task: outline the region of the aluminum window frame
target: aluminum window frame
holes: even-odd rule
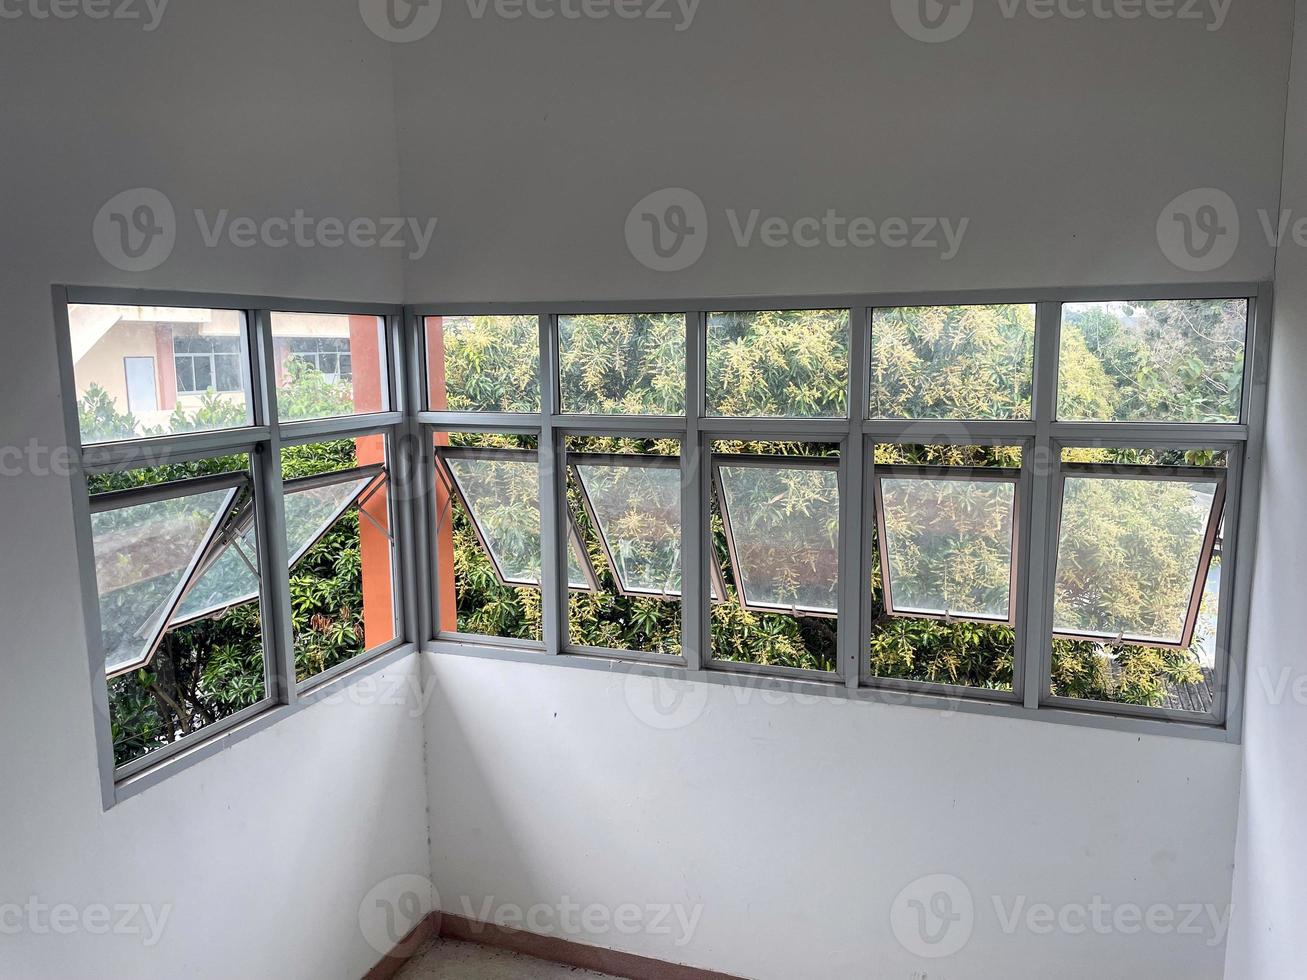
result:
[[[874,520],[880,564],[885,616],[898,618],[929,619],[946,622],[973,622],[988,625],[1016,626],[1018,619],[1017,607],[1021,566],[1021,468],[884,464],[874,468]],[[937,482],[946,481],[965,483],[985,482],[1010,484],[1012,488],[1009,591],[1008,596],[1008,615],[1004,618],[981,616],[977,614],[952,614],[948,609],[941,613],[922,610],[896,608],[893,601],[893,580],[884,505],[883,481],[888,478]]]
[[[1054,529],[1059,548],[1067,478],[1134,480],[1151,483],[1214,483],[1213,500],[1204,522],[1203,536],[1178,641],[1174,642],[1122,633],[1115,636],[1082,631],[1052,629],[1051,637],[1055,639],[1095,643],[1105,646],[1141,646],[1169,650],[1185,651],[1190,647],[1201,608],[1205,584],[1215,553],[1215,547],[1224,513],[1228,475],[1226,467],[1190,467],[1184,466],[1062,462],[1059,468],[1055,493],[1057,512]],[[1056,570],[1055,566],[1053,588],[1056,593]]]
[[[70,484],[82,587],[82,601],[102,806],[109,808],[330,695],[355,678],[384,668],[416,650],[419,625],[411,584],[417,579],[417,557],[411,548],[413,531],[407,501],[390,500],[393,542],[391,568],[396,637],[300,684],[296,677],[285,534],[281,447],[288,445],[373,434],[385,436],[389,471],[396,486],[406,486],[412,472],[409,436],[414,408],[409,385],[397,383],[400,368],[413,360],[401,305],[101,286],[54,285],[51,290],[66,438],[73,462]],[[90,517],[94,509],[167,495],[167,483],[91,496],[86,479],[90,476],[187,462],[237,453],[248,454],[258,557],[265,696],[260,702],[116,767],[101,633]],[[233,428],[83,444],[77,412],[77,394],[68,317],[69,304],[156,306],[234,310],[243,313],[240,337],[241,367],[248,405],[246,425]],[[271,323],[272,312],[329,313],[377,316],[381,325],[380,366],[387,411],[299,421],[279,421],[276,406],[276,368]]]
[[[65,427],[74,462],[71,488],[103,805],[110,807],[416,650],[603,670],[624,669],[720,684],[764,682],[778,690],[1214,741],[1239,742],[1264,434],[1273,289],[1268,283],[1191,282],[1182,284],[558,302],[376,304],[134,288],[55,285],[52,292]],[[268,698],[264,701],[115,770],[90,529],[87,476],[234,453],[251,455]],[[1216,663],[1218,700],[1207,714],[1051,695],[1053,578],[1055,574],[1060,447],[1088,445],[1226,449],[1226,497]],[[867,646],[871,622],[869,516],[875,508],[875,444],[876,443],[1022,446],[1013,692],[1001,692],[869,677]],[[712,444],[729,440],[828,442],[839,446],[840,525],[837,669],[833,674],[715,660],[710,638]],[[570,435],[678,439],[682,448],[682,652],[679,656],[579,647],[567,637],[566,540],[568,527],[566,440]],[[280,458],[282,445],[384,433],[391,472],[392,574],[397,622],[396,639],[302,684],[295,683]],[[1238,423],[1072,422],[1055,419],[1062,302],[1242,298],[1249,301],[1241,411]],[[248,416],[241,427],[81,445],[68,319],[68,303],[232,309],[242,311],[241,347]],[[435,449],[430,436],[437,431],[533,435],[539,451],[543,620],[542,643],[437,633],[438,570],[434,537]],[[869,418],[872,313],[878,307],[1036,304],[1034,385],[1031,420],[900,420]],[[842,418],[713,418],[705,412],[707,313],[812,310],[850,310],[848,417]],[[686,318],[684,416],[574,415],[560,411],[557,317],[587,313],[670,313]],[[383,317],[382,371],[386,411],[298,421],[277,419],[272,312],[357,314]],[[528,315],[538,320],[541,408],[531,413],[428,411],[425,316]]]
[[[1268,283],[1194,282],[1135,286],[1050,287],[844,294],[487,303],[433,300],[409,306],[416,341],[426,316],[533,315],[539,318],[541,410],[537,413],[419,411],[417,425],[424,431],[526,432],[540,437],[544,567],[556,565],[558,534],[546,525],[562,518],[565,486],[556,467],[569,434],[677,438],[682,443],[683,658],[576,647],[566,641],[567,607],[558,601],[557,571],[545,573],[544,641],[532,644],[427,637],[423,648],[434,653],[538,662],[543,651],[555,663],[580,668],[621,666],[712,683],[739,683],[741,674],[763,675],[768,684],[822,695],[1235,743],[1241,738],[1243,675],[1264,424],[1272,287]],[[1048,463],[1058,445],[1085,443],[1117,446],[1140,444],[1169,448],[1225,447],[1229,450],[1218,664],[1221,670],[1220,700],[1207,715],[1109,702],[1084,701],[1051,695],[1053,577],[1056,566],[1055,466]],[[1023,456],[1017,496],[1014,671],[1012,692],[869,676],[871,533],[876,481],[873,448],[878,443],[1021,446]],[[826,442],[840,445],[840,625],[837,675],[714,660],[708,630],[712,442],[731,439]],[[1127,299],[1247,299],[1249,314],[1240,423],[1063,422],[1055,419],[1061,303]],[[1030,419],[872,419],[869,410],[872,313],[876,308],[1027,304],[1035,306],[1036,327]],[[721,418],[704,411],[708,313],[849,308],[851,329],[848,418]],[[573,416],[559,411],[558,315],[666,312],[686,316],[686,416]]]

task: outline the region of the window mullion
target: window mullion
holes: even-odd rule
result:
[[[281,462],[281,436],[277,417],[276,394],[276,362],[269,311],[259,310],[247,314],[245,344],[248,363],[252,364],[251,378],[252,402],[256,424],[268,427],[268,437],[256,446],[251,458],[254,477],[255,523],[259,562],[262,623],[268,696],[279,703],[294,704],[297,699],[295,662]]]
[[[705,410],[704,376],[706,369],[706,313],[702,311],[686,311],[686,429],[682,447],[681,515],[682,649],[688,670],[700,670],[711,658],[708,570],[711,553],[707,472],[700,426]]]
[[[542,313],[539,318],[541,422],[538,444],[540,496],[540,519],[542,619],[542,635],[547,654],[560,655],[568,643],[567,630],[569,607],[567,560],[567,487],[563,436],[555,425],[555,419],[560,413],[557,316]]]
[[[1014,668],[1014,687],[1019,681],[1026,708],[1037,708],[1051,682],[1051,615],[1055,553],[1054,492],[1060,467],[1059,449],[1053,439],[1053,425],[1056,411],[1057,373],[1060,344],[1061,303],[1044,301],[1037,305],[1036,343],[1034,366],[1034,390],[1032,404],[1035,427],[1033,451],[1022,454],[1023,476],[1029,487],[1021,503],[1030,502],[1020,517],[1022,541],[1017,558],[1019,562],[1017,602],[1025,601],[1025,619],[1019,623]]]
[[[840,537],[839,610],[837,640],[840,668],[846,687],[857,688],[861,680],[862,664],[870,630],[870,592],[867,578],[866,493],[867,486],[866,443],[861,431],[869,409],[870,310],[866,306],[850,309],[850,363],[848,395],[849,428],[841,453]]]

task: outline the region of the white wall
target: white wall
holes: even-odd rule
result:
[[[538,932],[755,978],[906,978],[917,974],[977,980],[1056,976],[1060,979],[1221,977],[1223,928],[1204,925],[1202,934],[1109,933],[1041,933],[1027,925],[1031,906],[1152,905],[1227,905],[1239,759],[1237,747],[913,708],[780,695],[776,690],[701,684],[657,690],[663,712],[654,707],[653,679],[634,674],[445,657],[435,659],[436,690],[428,714],[433,871],[443,910],[497,920],[535,907]],[[972,933],[960,922],[944,941],[966,943],[946,959],[921,959],[897,940],[890,921],[900,891],[925,875],[959,878],[975,910]],[[671,905],[694,929],[649,910],[619,930],[616,920],[562,918],[564,902],[611,916],[623,905]],[[1016,914],[1020,925],[1005,932],[1004,917]]]
[[[1187,22],[1003,19],[995,3],[979,3],[968,31],[944,45],[906,41],[883,4],[705,2],[689,30],[639,21],[474,18],[463,3],[449,2],[433,35],[396,51],[404,210],[441,216],[442,234],[428,258],[409,267],[405,289],[410,301],[570,299],[1181,281],[1201,277],[1170,264],[1155,232],[1162,206],[1191,187],[1217,187],[1231,195],[1243,219],[1239,249],[1209,280],[1266,280],[1274,264],[1255,212],[1276,210],[1292,9],[1287,2],[1232,5],[1220,31]],[[698,722],[672,733],[649,729],[632,715],[620,677],[539,666],[443,659],[434,666],[440,689],[428,715],[434,877],[447,911],[562,903],[703,903],[701,925],[683,947],[661,933],[588,932],[581,940],[757,977],[1163,977],[1220,978],[1225,954],[1216,932],[1004,934],[992,901],[1064,904],[1209,905],[1221,916],[1229,903],[1240,751],[1237,747],[861,704],[771,705],[714,686]],[[822,214],[970,217],[964,248],[948,263],[920,250],[735,247],[725,209],[795,218]],[[942,872],[964,879],[977,905],[975,936],[952,958],[914,959],[890,934],[888,916],[900,889],[919,875]],[[673,185],[694,190],[709,208],[710,238],[702,260],[680,273],[652,273],[631,257],[623,233],[629,209],[648,192]]]
[[[160,943],[147,949],[138,935],[45,934],[7,916],[0,942],[2,978],[246,977],[356,980],[380,957],[361,934],[357,908],[370,887],[394,874],[429,872],[419,714],[394,705],[320,704],[105,812],[101,806],[68,479],[27,470],[0,477],[0,903],[88,906],[142,903],[171,908]],[[358,251],[205,249],[189,214],[196,207],[262,217],[295,209],[346,217],[397,213],[389,51],[360,26],[352,4],[178,3],[169,6],[156,33],[122,21],[0,21],[0,175],[0,444],[8,449],[63,444],[49,284],[63,282],[386,300],[399,300],[402,269],[393,255]],[[138,185],[159,188],[172,199],[182,227],[173,257],[149,274],[124,274],[103,261],[92,245],[91,222],[109,196]],[[412,659],[387,671],[400,684],[418,665]]]
[[[449,0],[432,35],[396,50],[403,203],[407,213],[439,215],[442,231],[429,255],[409,268],[406,293],[414,301],[736,295],[1172,281],[1195,278],[1169,264],[1157,246],[1156,221],[1164,205],[1186,189],[1213,186],[1227,191],[1243,212],[1244,232],[1237,255],[1215,278],[1258,281],[1271,275],[1272,252],[1256,229],[1255,209],[1276,207],[1291,10],[1287,0],[1232,4],[1219,31],[1191,21],[1003,18],[998,0],[978,0],[968,29],[951,42],[931,44],[910,40],[897,28],[888,3],[715,0],[702,3],[687,31],[661,21],[530,19],[475,18],[462,0]],[[947,263],[919,248],[736,247],[725,211],[768,216],[942,217],[971,220],[961,250]],[[665,187],[689,188],[702,198],[710,216],[707,249],[696,265],[680,273],[650,272],[630,256],[623,232],[629,210],[647,193]]]
[[[1307,863],[1301,828],[1307,805],[1307,784],[1303,777],[1307,743],[1307,652],[1300,613],[1303,580],[1307,573],[1307,525],[1303,518],[1303,482],[1307,477],[1307,431],[1302,423],[1307,406],[1302,380],[1307,367],[1307,249],[1289,239],[1277,255],[1274,339],[1269,384],[1267,441],[1250,643],[1244,767],[1234,889],[1236,909],[1227,962],[1230,980],[1296,980],[1307,952],[1301,925],[1307,896],[1302,870]],[[1300,0],[1287,117],[1282,207],[1297,219],[1307,213],[1307,29],[1307,5]]]

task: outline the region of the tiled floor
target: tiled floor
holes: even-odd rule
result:
[[[583,977],[616,980],[608,975],[556,964],[511,952],[454,940],[434,940],[423,947],[397,976],[395,980],[565,980],[578,980]]]

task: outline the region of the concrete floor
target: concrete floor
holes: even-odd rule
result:
[[[604,980],[617,980],[609,975],[556,964],[512,952],[460,941],[438,939],[427,943],[397,975],[396,980],[527,980],[577,980],[581,978],[600,978]]]

